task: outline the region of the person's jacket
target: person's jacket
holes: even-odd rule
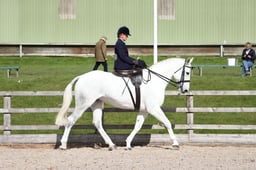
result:
[[[245,60],[254,62],[254,61],[256,58],[255,51],[252,49],[251,48],[248,54],[246,54],[247,49],[244,49],[242,53],[242,60]],[[251,57],[252,58],[245,57],[247,56],[250,55]]]
[[[115,60],[114,69],[117,70],[129,70],[134,68],[135,66],[136,60],[130,57],[128,51],[128,50],[125,43],[120,39],[118,39],[115,45]]]
[[[96,61],[99,62],[105,62],[107,59],[107,51],[106,44],[104,40],[100,39],[96,44],[95,49],[95,53]]]

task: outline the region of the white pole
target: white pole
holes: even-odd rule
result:
[[[20,44],[19,47],[19,57],[21,58],[23,54],[22,44]]]
[[[158,41],[158,16],[157,7],[158,9],[157,4],[157,0],[154,0],[154,43],[153,47],[154,53],[154,63],[155,65],[158,61],[158,45],[157,47]]]

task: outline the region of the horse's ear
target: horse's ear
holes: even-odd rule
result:
[[[189,59],[188,58],[186,62],[187,64],[191,64],[193,60],[193,57]]]
[[[194,58],[192,57],[190,60],[190,64],[191,64]]]

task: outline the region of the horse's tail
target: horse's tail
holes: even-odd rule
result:
[[[61,108],[56,118],[55,124],[59,126],[65,126],[67,123],[67,112],[72,101],[72,89],[73,85],[79,78],[79,76],[76,77],[66,86],[63,97],[63,103]]]

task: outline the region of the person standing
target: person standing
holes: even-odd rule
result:
[[[249,70],[252,66],[253,68],[255,58],[256,56],[255,57],[255,52],[252,48],[252,44],[249,42],[248,42],[245,44],[245,48],[242,53],[242,74],[243,76],[250,75],[250,70]]]
[[[142,60],[137,60],[129,56],[128,50],[126,45],[125,43],[128,38],[128,36],[131,36],[130,32],[128,27],[124,26],[119,28],[117,34],[117,38],[118,38],[115,45],[115,57],[114,70],[131,70],[135,68],[135,66],[137,66],[141,68],[145,68],[147,67],[144,61]]]
[[[94,66],[93,70],[97,70],[99,66],[99,65],[103,65],[105,73],[106,72],[108,71],[107,60],[107,49],[106,45],[107,37],[103,36],[102,36],[98,42],[96,43],[95,50],[95,54],[96,62]]]

